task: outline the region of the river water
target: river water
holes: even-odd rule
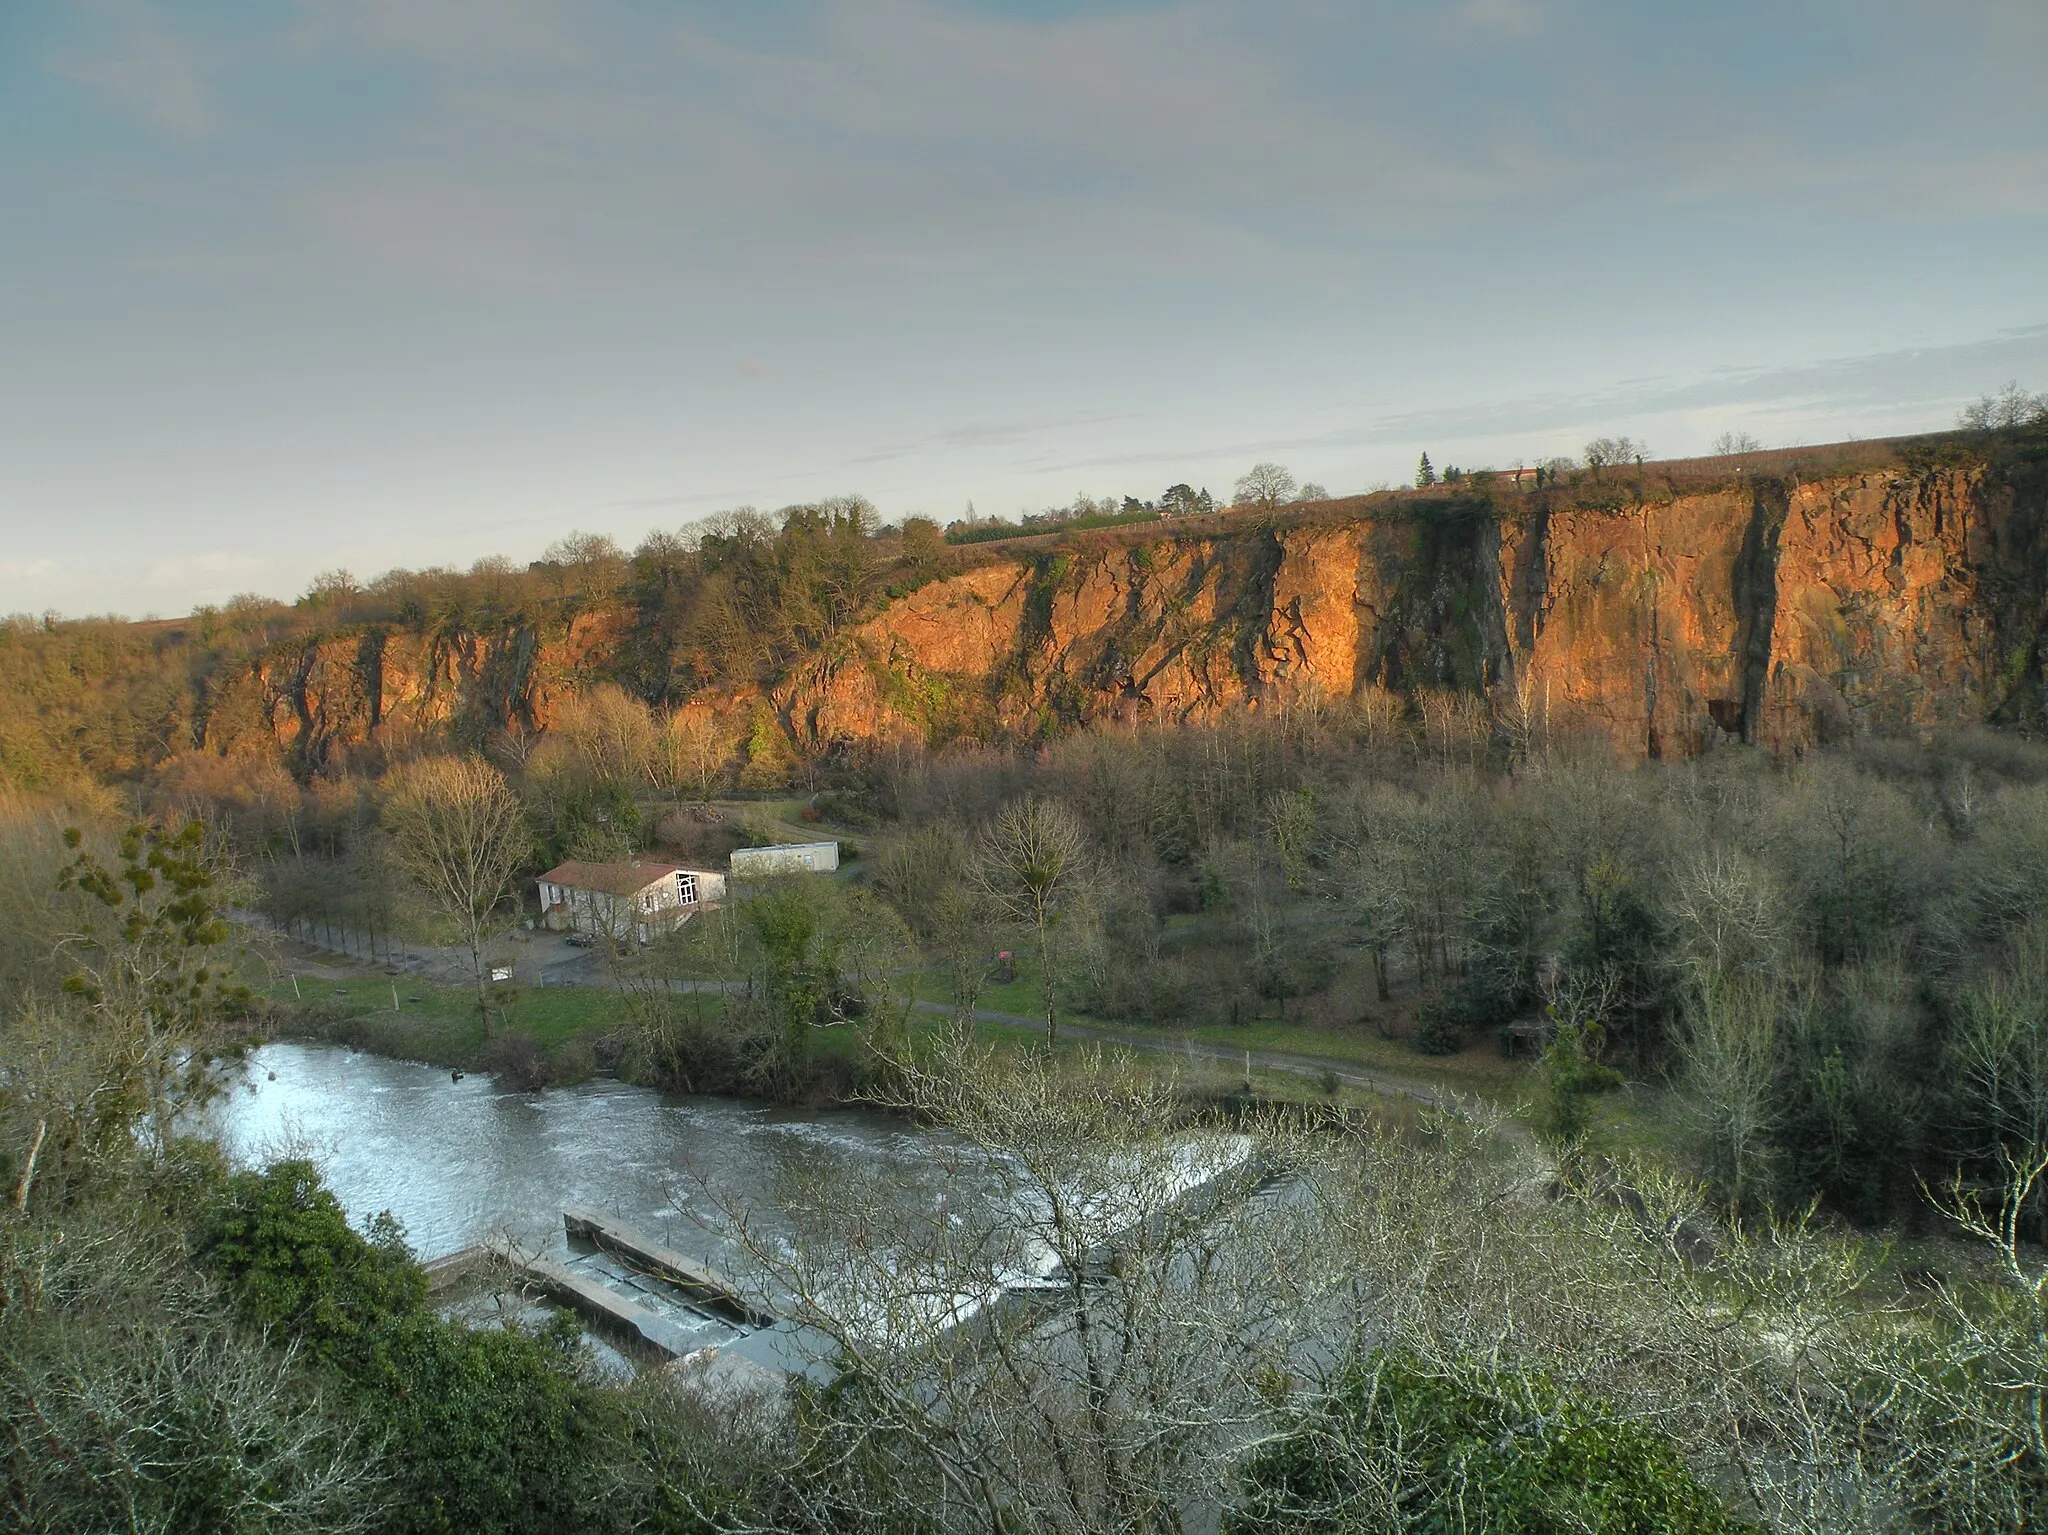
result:
[[[261,1166],[287,1155],[311,1158],[358,1228],[382,1211],[397,1217],[418,1257],[429,1261],[495,1237],[561,1263],[663,1318],[663,1347],[676,1354],[714,1347],[775,1369],[820,1368],[819,1339],[786,1322],[759,1330],[722,1318],[601,1253],[572,1250],[564,1232],[563,1208],[577,1204],[617,1217],[749,1287],[762,1268],[733,1242],[728,1212],[743,1212],[758,1242],[777,1248],[801,1220],[811,1241],[843,1239],[856,1210],[882,1220],[853,1239],[893,1265],[892,1229],[979,1230],[995,1267],[964,1289],[939,1288],[898,1302],[923,1307],[930,1320],[964,1321],[1007,1291],[1043,1284],[1055,1265],[1050,1248],[1028,1231],[1048,1207],[995,1163],[948,1138],[872,1112],[799,1110],[724,1098],[669,1095],[608,1080],[533,1092],[501,1088],[489,1078],[322,1045],[277,1042],[255,1051],[207,1111],[205,1126],[240,1165]],[[1170,1191],[1196,1189],[1250,1153],[1244,1137],[1188,1140],[1165,1172]],[[1105,1239],[1137,1220],[1142,1209],[1118,1180],[1091,1193],[1075,1190],[1070,1214],[1100,1226]],[[857,1317],[872,1301],[850,1288],[839,1300]],[[894,1325],[880,1309],[859,1323],[885,1333]],[[852,1282],[850,1268],[823,1281],[834,1292]]]
[[[713,1097],[668,1095],[608,1080],[531,1092],[504,1089],[479,1073],[454,1080],[449,1070],[321,1045],[275,1043],[254,1051],[239,1079],[207,1112],[208,1127],[237,1162],[257,1167],[286,1154],[312,1158],[356,1225],[387,1209],[401,1221],[416,1255],[427,1261],[493,1236],[507,1236],[529,1251],[560,1257],[566,1253],[561,1210],[577,1203],[620,1217],[679,1250],[728,1267],[737,1257],[718,1233],[724,1223],[706,1188],[769,1212],[792,1190],[829,1188],[835,1179],[885,1179],[907,1199],[941,1198],[943,1143],[890,1117],[850,1110],[808,1111]]]

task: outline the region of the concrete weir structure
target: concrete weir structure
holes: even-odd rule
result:
[[[753,1327],[769,1327],[778,1320],[771,1312],[744,1297],[736,1283],[710,1266],[669,1249],[625,1222],[583,1206],[571,1206],[563,1211],[564,1228],[571,1239],[582,1239],[670,1282],[692,1298]]]
[[[495,1257],[562,1303],[613,1331],[624,1333],[665,1356],[678,1358],[693,1350],[680,1326],[649,1308],[638,1305],[620,1293],[545,1257],[520,1255],[508,1245],[492,1245]]]

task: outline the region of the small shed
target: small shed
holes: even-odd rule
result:
[[[819,873],[837,870],[839,863],[839,845],[835,840],[738,849],[731,854],[730,871],[734,881],[760,880],[779,875],[808,872]]]
[[[644,944],[657,932],[671,929],[724,898],[726,875],[669,862],[638,861],[602,863],[571,860],[551,869],[537,880],[543,926],[551,930],[581,932],[616,940],[635,938]]]

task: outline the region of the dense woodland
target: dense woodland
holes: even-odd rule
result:
[[[0,643],[0,1010],[0,1494],[12,1525],[32,1530],[1260,1530],[1407,1531],[2040,1530],[2048,1513],[2048,746],[2012,729],[1859,741],[1789,761],[1730,745],[1688,762],[1634,763],[1472,691],[1309,698],[1206,726],[887,746],[813,760],[677,705],[710,685],[770,680],[901,588],[967,556],[929,523],[888,531],[852,499],[653,537],[631,555],[585,538],[532,566],[326,580],[295,607],[245,600],[175,625],[17,624]],[[805,1239],[754,1251],[837,1354],[840,1383],[773,1402],[709,1397],[685,1372],[606,1380],[568,1327],[473,1327],[441,1313],[394,1223],[352,1231],[310,1164],[234,1170],[184,1127],[251,1041],[286,1034],[364,1038],[270,986],[273,937],[314,921],[468,955],[486,1064],[528,1083],[605,1069],[662,1088],[870,1102],[949,1131],[1044,1195],[1044,1239],[1071,1281],[1058,1306],[965,1348],[916,1298],[987,1284],[997,1233],[909,1217],[862,1188],[792,1190]],[[207,677],[295,634],[347,622],[476,628],[580,605],[624,607],[631,642],[540,731],[482,717],[306,762],[259,741],[202,749]],[[531,913],[531,875],[562,857],[712,860],[792,825],[842,839],[846,877],[766,884],[605,970],[609,1022],[550,1055],[485,986],[486,950]],[[1320,1088],[1276,1095],[1062,1042],[1076,1019],[1167,1039],[1276,1025],[1386,1045],[1425,1083],[1437,1062],[1515,1054],[1507,1090],[1443,1108]],[[1233,1135],[1272,1184],[1201,1213],[1164,1199],[1165,1169]],[[1034,1034],[977,1037],[1002,950],[1026,965]],[[431,857],[455,833],[489,845],[464,884]],[[1079,1217],[1094,1201],[1136,1214],[1110,1247]]]

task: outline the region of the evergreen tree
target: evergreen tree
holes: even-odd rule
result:
[[[1437,474],[1426,451],[1421,454],[1415,481],[1416,489],[1424,488],[1434,485],[1437,481]]]

